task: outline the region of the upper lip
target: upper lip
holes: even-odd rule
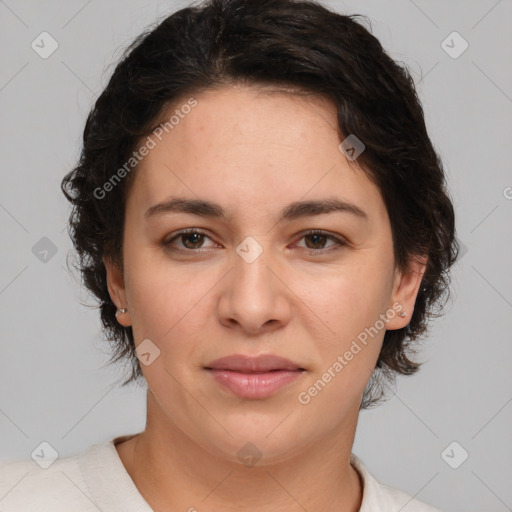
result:
[[[220,358],[211,362],[205,366],[206,369],[227,370],[242,372],[246,373],[255,372],[264,372],[274,370],[305,370],[301,366],[285,358],[270,354],[255,356],[236,354]]]

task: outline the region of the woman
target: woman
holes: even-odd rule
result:
[[[378,483],[352,451],[359,411],[380,402],[385,384],[397,374],[410,375],[418,370],[411,344],[426,331],[428,317],[448,291],[448,270],[457,257],[453,207],[447,192],[442,165],[426,132],[423,113],[410,75],[384,52],[378,40],[351,16],[343,16],[314,3],[286,0],[214,0],[174,13],[131,45],[87,119],[80,162],[63,180],[62,189],[74,207],[69,224],[86,286],[100,301],[104,331],[113,344],[114,362],[124,358],[133,364],[128,381],[147,381],[147,422],[144,432],[119,437],[41,469],[20,460],[3,465],[1,504],[7,510],[231,511],[432,511],[437,510],[396,489]]]

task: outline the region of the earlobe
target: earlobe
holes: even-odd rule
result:
[[[130,318],[128,313],[127,304],[126,293],[123,274],[119,266],[111,260],[111,258],[103,256],[102,258],[106,270],[107,286],[111,299],[117,307],[116,316],[117,321],[122,325],[126,327],[131,326]]]
[[[410,260],[408,269],[403,272],[397,272],[394,283],[392,296],[390,305],[390,309],[397,311],[397,315],[388,322],[386,329],[391,330],[404,328],[410,322],[414,309],[415,302],[420,289],[424,274],[426,270],[428,259],[427,255],[417,256],[413,255]]]

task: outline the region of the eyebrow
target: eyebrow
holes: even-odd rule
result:
[[[342,212],[351,214],[365,220],[369,219],[367,213],[355,204],[335,198],[331,199],[303,201],[298,201],[291,203],[282,209],[279,215],[278,222],[289,221],[305,217],[336,212]],[[159,203],[152,206],[145,211],[144,217],[148,219],[160,214],[169,213],[185,213],[227,221],[233,218],[218,204],[207,200],[176,197]]]

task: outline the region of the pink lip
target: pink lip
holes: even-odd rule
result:
[[[277,356],[269,355],[254,356],[234,355],[215,360],[204,367],[211,372],[216,381],[238,396],[250,399],[262,399],[270,396],[296,379],[305,371],[302,367],[286,359]]]
[[[268,372],[272,370],[298,370],[303,368],[289,360],[281,357],[270,354],[265,354],[258,356],[254,356],[239,354],[224,357],[216,360],[206,365],[204,368],[218,370],[226,370],[237,371],[242,373],[259,372]]]

